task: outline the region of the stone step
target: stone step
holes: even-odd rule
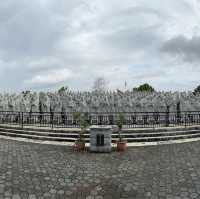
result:
[[[157,137],[152,137],[136,138],[126,138],[127,142],[156,142],[165,141],[176,140],[189,139],[196,138],[200,138],[200,133],[195,133],[197,134],[181,135],[173,136]]]
[[[182,131],[186,129],[189,130],[200,130],[200,125],[197,126],[189,126],[185,128],[184,126],[178,127],[168,127],[154,128],[156,129],[150,128],[139,128],[141,129],[133,128],[123,129],[123,133],[140,133],[138,134],[145,133],[154,133],[159,132],[157,133],[164,132]],[[23,130],[30,131],[42,132],[53,133],[76,133],[80,131],[80,129],[76,128],[55,128],[53,129],[49,127],[42,127],[28,126],[30,127],[25,126],[23,129]],[[8,129],[21,130],[22,130],[22,127],[14,125],[6,125],[0,124],[0,128]],[[117,130],[113,131],[116,132],[116,131]]]
[[[30,127],[25,126],[22,128],[21,126],[17,125],[4,125],[0,124],[0,128],[3,129],[10,129],[19,130],[32,131],[41,132],[56,133],[69,133],[67,132],[76,133],[80,131],[80,129],[78,128],[55,128],[53,129],[49,127],[45,127],[33,126],[28,126]]]
[[[1,130],[0,135],[5,136],[13,137],[24,138],[37,140],[46,141],[52,141],[67,142],[76,142],[74,141],[78,138],[70,138],[72,137],[66,138],[57,137],[43,136],[33,135],[25,134],[21,134],[17,133],[19,134],[8,132],[2,132]],[[89,142],[89,140],[87,137],[86,140],[85,138],[86,142]]]
[[[130,131],[129,133],[123,132],[121,135],[125,138],[136,138],[155,137],[162,137],[169,136],[184,135],[195,134],[200,132],[200,130],[184,130],[180,131],[175,131],[163,132],[145,133],[134,133]],[[17,129],[0,128],[0,131],[4,132],[8,132],[18,134],[25,134],[39,136],[55,137],[68,138],[77,138],[79,135],[79,131],[73,133],[69,132],[61,133],[55,132],[57,133],[49,132],[33,131],[22,129],[21,130]],[[112,138],[118,138],[118,133],[113,133],[112,136]],[[87,134],[84,134],[85,138],[89,138],[89,133],[85,133]]]
[[[181,135],[176,135],[172,134],[167,136],[147,137],[137,137],[133,138],[129,137],[126,137],[127,142],[157,142],[162,141],[177,140],[195,138],[200,137],[200,133],[199,132],[197,133]],[[59,137],[40,135],[34,135],[22,133],[18,132],[19,133],[10,132],[6,132],[0,131],[0,135],[13,137],[17,137],[31,139],[39,140],[44,141],[50,141],[69,142],[73,142],[78,138],[68,137]],[[117,136],[116,138],[112,138],[112,142],[116,142],[118,140]],[[85,138],[86,143],[87,142],[89,142],[89,137]]]
[[[124,129],[123,132],[125,133],[129,133],[131,132],[137,134],[137,133],[139,134],[144,133],[148,134],[146,133],[157,133],[172,132],[183,131],[188,130],[186,131],[191,130],[200,130],[200,126],[189,126],[185,127],[183,126],[181,127],[165,127],[157,128],[153,129],[155,128],[136,129],[132,128],[133,129]]]
[[[74,132],[70,133],[72,132],[61,133],[45,132],[37,131],[33,131],[21,129],[22,130],[16,129],[0,128],[0,132],[8,132],[18,134],[24,134],[33,135],[42,136],[57,137],[66,137],[77,138],[79,134],[79,130],[78,132]],[[86,138],[87,136],[89,137],[89,134],[88,134],[87,133]]]
[[[124,137],[137,138],[153,137],[161,137],[181,135],[197,134],[200,133],[200,130],[186,130],[182,131],[177,131],[163,132],[147,133],[124,133],[120,134]],[[119,134],[113,134],[113,136],[117,135]]]
[[[122,131],[122,137],[128,141],[126,142],[154,142],[174,140],[188,139],[192,138],[196,138],[200,137],[200,126],[195,126],[197,127],[191,127],[185,128],[179,127],[175,128],[153,129],[127,129]],[[0,135],[13,137],[17,137],[30,139],[50,141],[69,142],[74,142],[79,136],[79,132],[81,131],[78,129],[61,129],[51,130],[43,128],[25,128],[21,129],[20,127],[0,125]],[[116,142],[118,139],[118,133],[113,131],[112,136],[112,142]],[[89,136],[90,138],[89,132],[88,132],[84,134],[84,135],[86,142],[89,142]]]

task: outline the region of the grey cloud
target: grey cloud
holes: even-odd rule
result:
[[[124,84],[125,79],[132,86],[138,83],[140,78],[143,81],[151,81],[155,86],[164,88],[169,86],[166,82],[174,78],[173,73],[175,74],[179,67],[175,66],[171,71],[166,60],[161,58],[160,46],[172,35],[181,34],[177,31],[182,31],[181,27],[185,25],[182,19],[175,23],[177,19],[172,17],[176,16],[181,17],[185,15],[192,18],[196,15],[191,11],[195,6],[188,0],[183,0],[184,2],[175,2],[171,0],[160,3],[160,0],[153,0],[148,2],[145,0],[138,1],[126,0],[122,3],[121,0],[91,0],[36,0],[32,1],[22,0],[7,0],[0,3],[0,65],[1,91],[10,88],[14,90],[27,89],[43,89],[59,87],[59,85],[68,85],[73,88],[85,90],[92,87],[92,83],[95,77],[104,76],[110,80],[111,88],[117,88]],[[185,53],[185,60],[187,54],[191,54],[197,59],[195,52],[198,47],[188,49],[189,43],[188,39],[184,38],[177,42]],[[162,52],[179,56],[176,50],[171,53],[170,46],[173,44],[169,41],[164,44]],[[171,24],[178,26],[177,30],[171,29]],[[161,79],[165,75],[167,80],[162,83]],[[180,79],[177,78],[176,84],[180,87]],[[185,12],[188,3],[190,8]],[[61,71],[67,71],[64,76]],[[53,74],[57,74],[55,79]]]
[[[120,17],[120,16],[124,18],[125,17],[132,18],[133,20],[136,16],[136,18],[141,17],[141,15],[148,16],[152,15],[153,17],[153,15],[159,18],[159,19],[161,18],[165,18],[170,16],[166,14],[168,13],[164,13],[160,12],[160,10],[153,8],[146,7],[142,6],[133,6],[131,7],[130,7],[124,10],[122,10],[116,13],[116,15]]]
[[[183,36],[180,35],[169,40],[164,43],[161,49],[162,52],[169,54],[169,55],[174,57],[175,56],[182,59],[187,62],[199,62],[200,60],[200,37],[198,36],[193,37],[191,38],[187,38]]]
[[[167,75],[168,74],[164,71],[160,70],[161,71],[157,70],[159,71],[153,72],[144,73],[140,75],[136,75],[131,78],[136,79],[140,79],[144,80],[148,79],[149,80],[150,79],[163,77]]]
[[[64,3],[64,1],[59,1],[55,6],[55,1],[46,5],[41,5],[40,0],[32,1],[20,1],[16,3],[10,0],[6,3],[0,4],[0,10],[5,10],[0,15],[1,24],[0,35],[0,55],[1,59],[9,60],[22,58],[29,57],[33,57],[37,58],[39,57],[48,55],[52,53],[56,45],[65,35],[65,30],[68,26],[67,20],[63,21],[72,11],[75,6],[71,3]],[[64,8],[66,13],[64,15]],[[79,1],[75,1],[76,3]]]
[[[111,48],[116,48],[121,51],[128,51],[145,50],[153,47],[157,45],[163,39],[158,35],[156,30],[159,28],[159,25],[155,25],[157,26],[152,26],[137,30],[136,30],[133,28],[129,28],[117,31],[113,33],[109,34],[104,37],[106,45],[110,45]]]

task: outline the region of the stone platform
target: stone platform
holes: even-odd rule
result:
[[[200,198],[200,184],[199,180],[200,174],[200,161],[199,157],[200,151],[200,142],[154,146],[130,148],[125,153],[119,153],[114,151],[110,154],[98,154],[85,152],[81,153],[77,152],[73,152],[71,147],[44,145],[14,141],[0,139],[0,199],[100,199],[173,199],[187,199]]]

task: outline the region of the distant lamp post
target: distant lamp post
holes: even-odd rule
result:
[[[127,81],[125,81],[125,92],[127,89]]]

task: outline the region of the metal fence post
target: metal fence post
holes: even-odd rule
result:
[[[153,120],[153,130],[155,130],[155,118],[153,118],[152,122]]]
[[[54,126],[54,113],[52,111],[51,116],[52,128],[53,130]]]
[[[20,126],[21,118],[21,114],[22,113],[18,112],[18,120],[17,121],[19,126]]]
[[[23,118],[24,114],[23,116],[23,112],[21,112],[21,119],[22,119],[21,124],[22,130],[24,126]]]
[[[158,127],[162,127],[177,126],[181,125],[182,127],[186,128],[192,125],[200,125],[200,111],[183,111],[177,114],[177,112],[171,112],[168,105],[165,112],[136,112],[124,113],[126,117],[126,120],[124,125],[128,128],[149,127],[154,129]],[[39,126],[41,127],[45,125],[52,129],[62,127],[79,127],[79,121],[74,120],[73,117],[71,120],[71,113],[66,113],[62,112],[61,117],[55,112],[26,112],[20,111],[14,112],[2,111],[0,114],[0,122],[7,124],[14,124],[23,129],[25,125],[25,127],[28,125],[36,125],[40,124]],[[113,113],[95,112],[97,113],[92,112],[87,114],[82,112],[81,114],[86,114],[88,122],[92,125],[116,125],[118,120],[118,112]]]
[[[170,124],[169,117],[169,112],[170,114],[169,110],[169,106],[167,106],[166,115],[165,117],[166,121],[166,127],[169,127],[169,122]]]
[[[186,120],[186,113],[185,111],[184,117],[185,129],[187,127]]]

